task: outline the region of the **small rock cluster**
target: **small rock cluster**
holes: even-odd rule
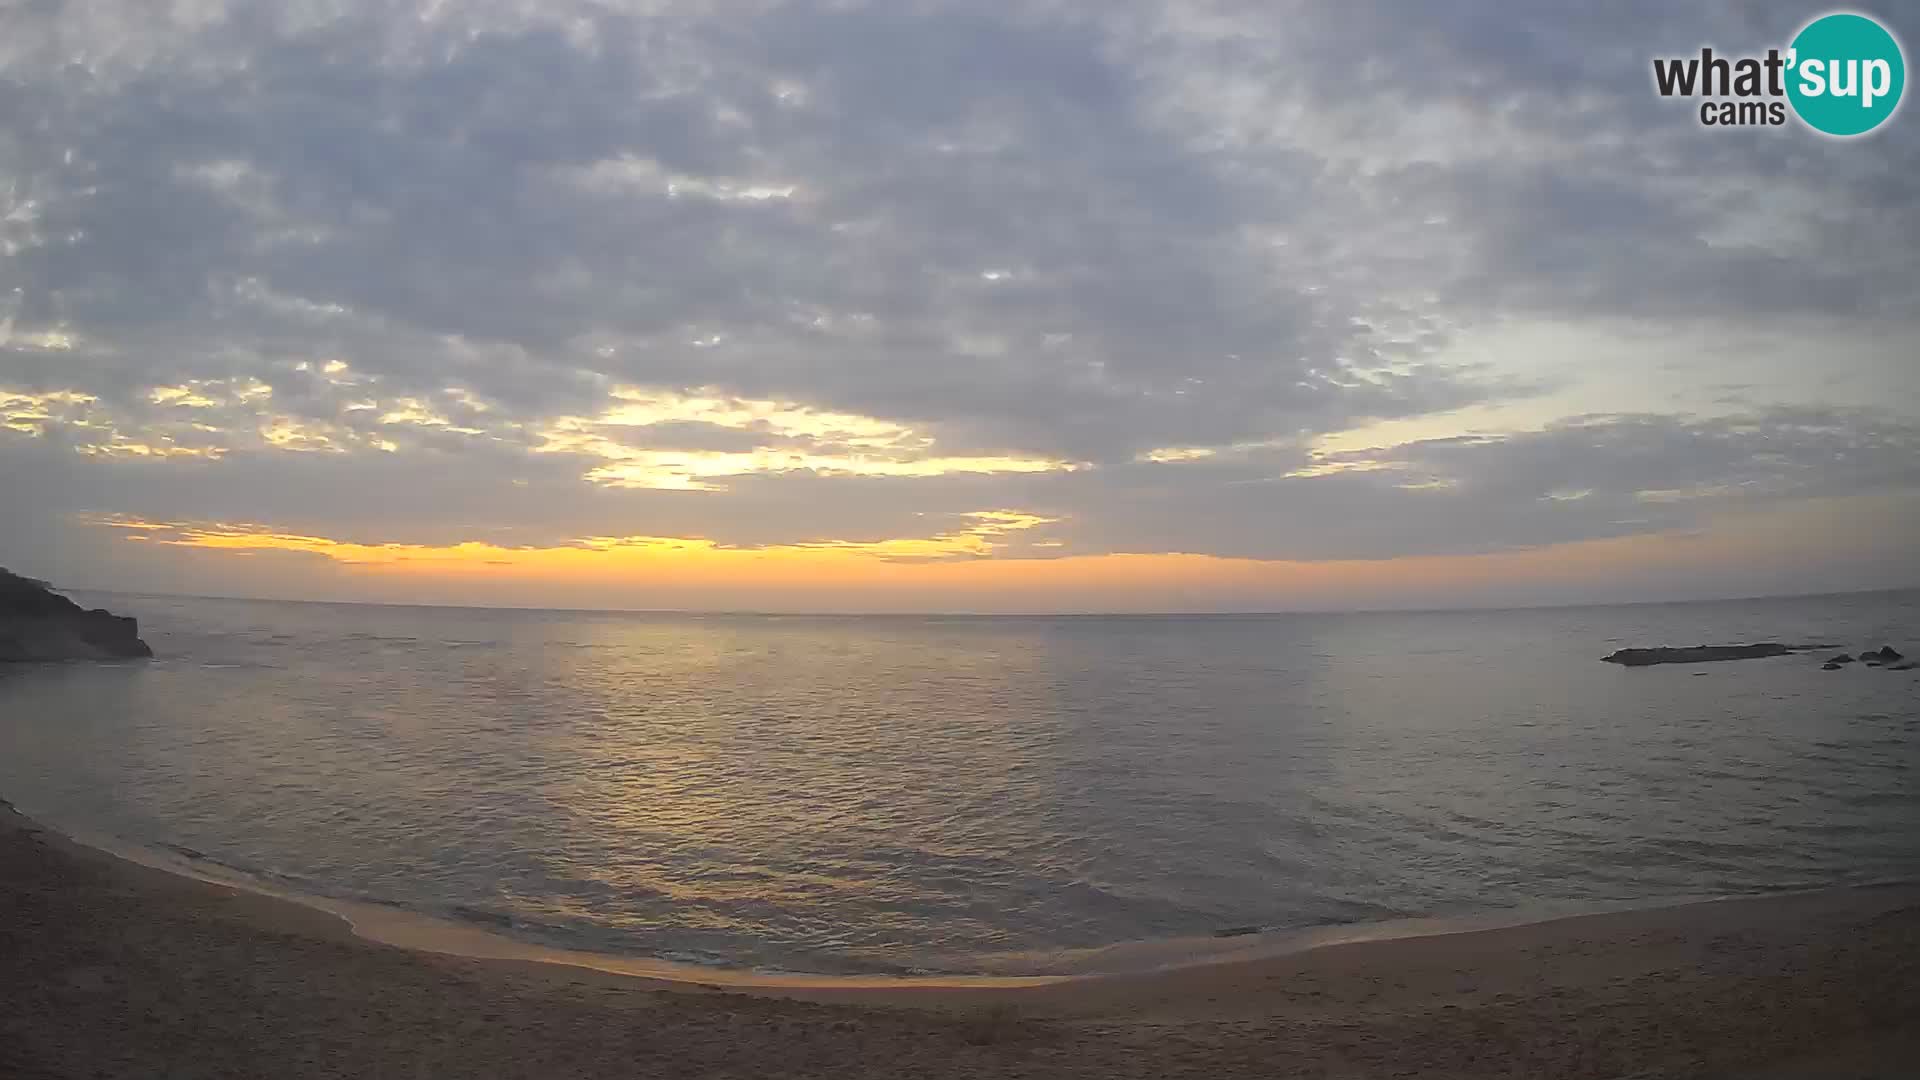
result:
[[[1877,650],[1869,650],[1861,654],[1858,661],[1869,667],[1885,667],[1889,670],[1899,671],[1912,670],[1917,666],[1911,662],[1901,663],[1905,657],[1889,645]],[[1833,671],[1856,662],[1856,657],[1844,653],[1829,658],[1822,666],[1822,670]]]

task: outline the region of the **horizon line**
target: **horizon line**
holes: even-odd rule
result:
[[[1920,591],[1920,584],[1887,587],[1792,593],[1771,593],[1654,600],[1632,600],[1480,606],[1319,608],[1244,610],[1140,610],[969,611],[961,610],[890,611],[768,610],[745,608],[677,608],[563,607],[357,600],[328,600],[257,596],[232,596],[133,590],[53,586],[54,591],[149,598],[479,611],[514,611],[580,614],[832,618],[1128,618],[1264,617],[1309,615],[1486,613],[1792,600]]]

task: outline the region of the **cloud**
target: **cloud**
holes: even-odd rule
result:
[[[510,566],[537,573],[582,568],[610,572],[698,558],[725,564],[794,562],[803,569],[857,561],[916,562],[988,557],[1009,545],[1011,536],[1053,524],[1056,520],[1010,509],[959,513],[953,527],[929,536],[907,536],[865,541],[840,539],[745,547],[721,544],[706,538],[631,536],[588,536],[548,545],[509,545],[473,540],[441,545],[389,542],[373,544],[281,531],[251,523],[163,521],[122,514],[80,515],[83,526],[120,531],[125,542],[242,553],[283,552],[314,556],[361,569],[413,571],[425,567],[460,573],[488,573],[487,567]]]
[[[1439,554],[1478,554],[1697,528],[1726,515],[1802,500],[1865,496],[1912,496],[1920,487],[1920,422],[1861,411],[1801,408],[1706,418],[1654,414],[1575,417],[1532,431],[1451,437],[1359,450],[1291,455],[1260,447],[1225,449],[1210,457],[1131,467],[1128,485],[1112,484],[1099,501],[1079,508],[1067,538],[1078,550],[1095,538],[1109,549],[1140,552],[1177,550],[1260,559],[1377,559]]]
[[[1784,42],[1806,14],[1790,5],[1575,5],[1514,15],[1419,3],[808,4],[393,4],[348,0],[320,7],[33,5],[11,14],[0,63],[0,448],[10,478],[56,510],[266,523],[268,530],[366,544],[562,546],[589,535],[697,538],[744,549],[989,534],[916,528],[992,506],[1051,520],[1045,531],[993,534],[993,557],[1173,552],[1254,559],[1386,558],[1499,551],[1684,529],[1735,506],[1913,489],[1913,392],[1861,409],[1699,342],[1769,339],[1781,353],[1870,355],[1875,385],[1898,384],[1920,332],[1920,142],[1909,123],[1851,144],[1785,131],[1708,132],[1649,90],[1650,57]],[[1717,404],[1639,387],[1629,408],[1333,451],[1343,434],[1576,396],[1607,374],[1574,359],[1477,350],[1521,323],[1575,343],[1630,325],[1649,358],[1743,390]]]

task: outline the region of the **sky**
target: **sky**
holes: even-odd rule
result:
[[[1870,136],[1833,140],[1801,126],[1713,129],[1652,89],[1652,58],[1782,47],[1821,8],[1773,3],[1474,4],[1172,0],[828,3],[512,0],[119,3],[19,0],[0,12],[0,564],[74,588],[316,599],[524,606],[851,611],[1210,611],[1533,605],[1920,586],[1920,121],[1908,106]],[[1897,34],[1920,35],[1913,12],[1888,4],[1881,20]]]

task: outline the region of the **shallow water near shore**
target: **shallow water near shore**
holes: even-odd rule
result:
[[[593,952],[531,942],[503,926],[429,914],[403,904],[345,899],[301,891],[289,880],[265,878],[237,869],[196,851],[148,847],[106,835],[70,831],[56,834],[60,839],[128,862],[213,884],[290,902],[335,916],[359,938],[408,949],[477,959],[535,962],[717,989],[763,990],[982,989],[1030,988],[1092,978],[1153,975],[1220,964],[1265,960],[1343,944],[1392,941],[1542,925],[1585,916],[1635,914],[1659,917],[1659,913],[1731,898],[1703,896],[1643,904],[1547,904],[1451,917],[1407,918],[1289,930],[1249,930],[1204,938],[1172,938],[1124,942],[1098,948],[972,958],[976,971],[953,973],[826,974],[761,967],[743,968],[613,952]],[[1836,896],[1835,889],[1771,891],[1769,897]],[[1913,880],[1858,883],[1853,889],[1911,888]],[[19,817],[12,819],[45,836],[47,825]]]
[[[1568,910],[1909,877],[1920,871],[1920,672],[1821,671],[1816,654],[1630,671],[1597,660],[1620,646],[1814,640],[1919,653],[1920,592],[1781,600],[1471,613],[1188,617],[826,617],[493,611],[98,596],[80,599],[138,616],[159,660],[131,665],[30,665],[0,670],[0,792],[46,823],[173,849],[289,888],[446,918],[549,946],[730,966],[833,973],[1043,971],[1112,944],[1516,911]]]

